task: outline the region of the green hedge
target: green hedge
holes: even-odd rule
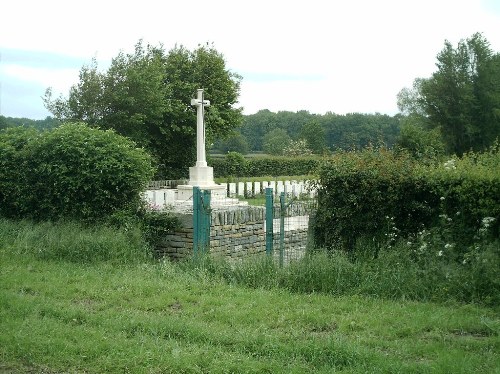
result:
[[[214,169],[214,176],[219,178],[224,177],[249,177],[272,176],[295,175],[307,175],[315,173],[321,162],[321,158],[315,157],[299,157],[295,158],[287,157],[266,157],[246,158],[234,152],[231,152],[223,158],[213,158],[210,162]]]
[[[500,218],[500,160],[498,148],[487,154],[481,155],[470,154],[460,160],[456,159],[440,165],[428,166],[419,165],[405,154],[396,155],[384,149],[373,149],[360,152],[342,152],[335,155],[319,169],[319,178],[318,209],[315,228],[315,240],[318,246],[353,250],[357,241],[366,239],[376,244],[374,248],[402,237],[407,238],[414,236],[423,229],[439,226],[448,232],[444,234],[454,238],[461,245],[470,245],[486,217],[493,217],[493,226],[490,231],[494,237],[498,238],[498,222]]]
[[[107,217],[116,212],[140,204],[140,194],[152,176],[151,157],[141,149],[136,148],[133,142],[111,131],[104,131],[90,128],[83,124],[66,124],[52,130],[38,133],[28,129],[10,129],[0,132],[0,215],[10,218],[29,218],[39,220],[56,220],[62,218],[68,218],[80,220],[95,220]]]

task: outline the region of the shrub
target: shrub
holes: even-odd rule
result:
[[[316,217],[315,240],[320,246],[352,250],[358,240],[366,240],[374,242],[375,256],[379,247],[398,237],[407,237],[415,234],[424,228],[438,227],[441,233],[457,243],[456,250],[463,251],[471,244],[485,217],[493,217],[491,235],[493,239],[499,236],[498,222],[500,217],[500,174],[498,168],[500,160],[498,147],[485,154],[469,154],[460,159],[451,160],[441,165],[419,165],[404,153],[396,155],[384,149],[369,149],[362,152],[339,152],[320,168],[319,177],[318,212]]]
[[[26,158],[24,150],[27,144],[39,135],[34,128],[16,127],[6,129],[0,132],[0,215],[8,217],[19,215],[23,209],[23,202],[25,199],[24,187],[26,186],[27,171],[30,167],[26,163]]]
[[[0,161],[5,168],[0,183],[4,201],[9,200],[7,205],[1,208],[1,214],[13,218],[32,218],[38,220],[55,220],[63,218],[91,221],[107,217],[119,210],[137,207],[140,202],[140,194],[153,174],[150,156],[144,151],[135,147],[133,142],[109,130],[105,131],[90,128],[83,124],[66,124],[52,130],[36,134],[29,132],[22,134],[9,132],[2,134],[0,143],[9,150],[7,157],[0,155]],[[12,145],[20,143],[18,139],[24,137],[24,143],[17,148]]]
[[[414,164],[410,158],[404,155],[396,156],[390,151],[383,149],[370,149],[360,152],[340,152],[336,154],[321,167],[319,174],[318,209],[314,231],[316,243],[323,247],[335,247],[349,250],[353,249],[357,239],[366,236],[378,243],[385,240],[392,221],[398,222],[398,228],[406,232],[414,229],[415,216],[419,222],[428,222],[432,215],[432,210],[426,205],[414,203],[412,196],[427,193],[425,188],[421,191],[416,189],[411,177]],[[428,198],[433,196],[424,196]]]
[[[238,177],[246,175],[247,162],[243,155],[237,152],[230,152],[225,156],[226,166],[226,172],[228,176],[233,176]]]

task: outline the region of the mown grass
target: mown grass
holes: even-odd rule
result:
[[[27,234],[36,229],[29,225],[0,222],[0,372],[87,372],[180,373],[279,372],[408,373],[496,373],[500,367],[499,354],[500,348],[498,310],[471,304],[418,302],[361,296],[338,296],[315,292],[292,291],[282,285],[257,283],[258,274],[264,274],[263,267],[274,268],[264,262],[244,265],[231,276],[241,278],[231,281],[222,275],[229,267],[208,261],[190,264],[175,264],[138,257],[121,262],[112,256],[98,261],[76,261],[75,257],[39,256],[37,243],[28,241]],[[79,242],[75,228],[73,241]],[[40,235],[32,235],[39,242]]]

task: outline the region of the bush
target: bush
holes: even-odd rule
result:
[[[398,222],[398,228],[406,233],[414,230],[415,221],[426,223],[432,218],[433,210],[426,204],[418,204],[417,196],[427,199],[432,204],[432,195],[428,194],[425,188],[419,191],[411,177],[415,165],[412,160],[404,155],[398,157],[386,149],[369,149],[361,152],[340,152],[336,154],[321,167],[319,174],[318,209],[314,231],[316,244],[322,247],[333,247],[352,250],[357,240],[363,237],[368,237],[376,242],[384,242],[392,221]]]
[[[362,152],[339,152],[320,169],[319,178],[318,210],[316,219],[315,240],[320,246],[353,250],[357,241],[363,240],[375,243],[374,250],[376,256],[379,247],[399,238],[412,236],[424,228],[438,227],[441,232],[457,243],[456,250],[464,251],[473,241],[483,219],[490,216],[493,220],[491,232],[492,239],[499,238],[500,198],[500,174],[498,167],[500,160],[498,147],[485,154],[469,154],[460,159],[452,160],[440,165],[419,165],[404,153],[396,155],[384,149],[369,149]]]
[[[127,209],[135,209],[140,203],[140,195],[153,174],[150,156],[144,151],[135,147],[133,142],[109,130],[105,131],[90,128],[83,124],[66,124],[52,130],[35,134],[29,131],[2,132],[0,136],[0,147],[8,152],[0,153],[0,161],[2,168],[0,175],[0,191],[3,202],[0,212],[4,216],[14,218],[30,218],[38,220],[55,220],[63,218],[91,221],[105,218],[120,210]]]

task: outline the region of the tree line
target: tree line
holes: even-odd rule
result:
[[[262,152],[274,155],[289,155],[295,151],[299,155],[310,154],[322,154],[327,151],[361,149],[371,145],[382,144],[390,148],[397,142],[400,131],[401,115],[391,116],[377,113],[373,114],[352,113],[343,115],[332,113],[327,113],[323,115],[312,114],[307,111],[291,112],[284,111],[275,113],[268,110],[262,110],[254,114],[244,116],[242,124],[229,138],[215,142],[214,148],[223,153],[233,151],[242,153],[255,152]]]

